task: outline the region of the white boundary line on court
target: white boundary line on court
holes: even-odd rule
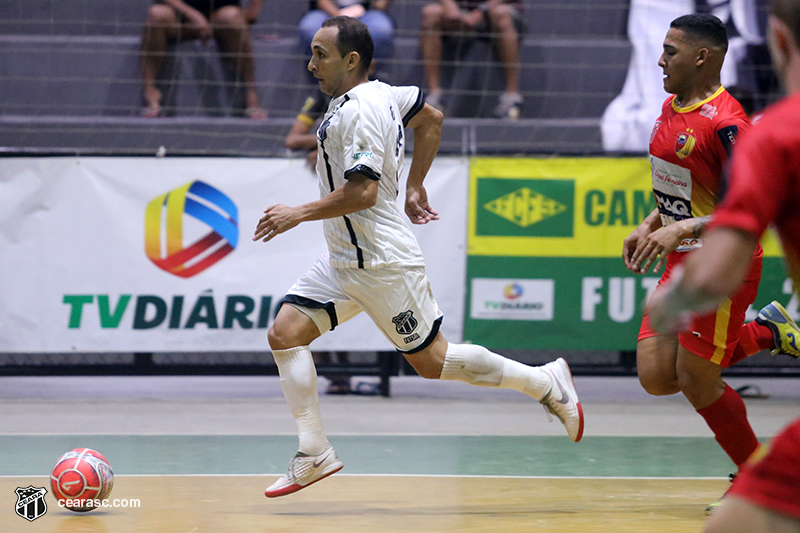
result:
[[[433,478],[466,478],[489,479],[521,479],[544,480],[548,479],[563,480],[573,479],[580,480],[590,480],[594,479],[603,480],[727,480],[728,476],[720,477],[663,477],[645,476],[641,477],[633,476],[526,476],[504,475],[469,475],[447,474],[380,474],[370,473],[364,474],[338,473],[335,477],[382,477]],[[114,478],[159,477],[266,477],[283,475],[285,471],[280,473],[248,474],[120,474],[115,474]],[[11,479],[15,478],[48,477],[47,475],[36,474],[32,475],[0,475],[0,479],[6,478]]]

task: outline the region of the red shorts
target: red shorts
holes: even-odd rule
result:
[[[769,443],[762,446],[746,464],[736,478],[728,494],[736,495],[756,505],[796,519],[800,519],[800,447],[800,417],[787,427]]]
[[[754,255],[750,269],[742,285],[737,293],[725,301],[713,312],[695,317],[689,330],[678,333],[679,343],[690,352],[725,368],[729,367],[731,358],[739,340],[740,330],[744,322],[747,309],[755,300],[761,275],[763,254],[759,248],[758,252]],[[673,252],[668,257],[664,273],[659,281],[657,291],[668,282],[675,267],[683,262],[690,252]],[[638,337],[639,341],[659,334],[651,326],[647,312],[645,312]]]

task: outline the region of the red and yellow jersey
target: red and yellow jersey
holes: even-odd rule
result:
[[[770,224],[774,224],[783,244],[789,275],[793,279],[795,292],[800,294],[800,198],[800,92],[770,107],[737,149],[730,168],[728,190],[713,223],[716,226],[738,229],[750,233],[758,240]]]
[[[654,126],[650,140],[650,154],[653,188],[663,226],[689,218],[711,215],[718,202],[724,166],[739,135],[750,127],[749,119],[739,103],[721,86],[712,96],[703,101],[688,107],[680,108],[675,104],[675,96],[669,97],[664,103],[661,114]],[[685,239],[676,251],[685,252],[700,246],[699,239]]]

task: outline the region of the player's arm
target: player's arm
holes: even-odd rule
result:
[[[431,208],[428,202],[427,193],[423,185],[424,180],[436,155],[440,143],[443,114],[432,106],[426,104],[408,123],[408,127],[414,130],[414,143],[412,163],[410,167],[406,190],[405,212],[413,224],[425,224],[430,221],[439,219],[438,212]]]
[[[653,327],[660,332],[672,332],[682,328],[689,320],[692,312],[702,312],[715,307],[740,286],[751,264],[750,259],[757,246],[757,240],[753,234],[734,228],[721,227],[713,229],[705,239],[702,247],[690,254],[685,263],[682,273],[676,272],[675,280],[663,290],[655,292],[648,305],[648,313]]]
[[[266,209],[256,228],[253,240],[263,239],[263,242],[267,242],[277,235],[293,228],[302,222],[333,218],[346,215],[372,207],[376,204],[378,189],[378,181],[360,173],[355,172],[348,174],[346,183],[333,191],[322,199],[295,207],[291,207],[280,204],[274,205]]]
[[[667,226],[663,226],[655,230],[640,241],[630,260],[632,265],[639,265],[638,273],[645,273],[654,263],[653,272],[658,272],[665,262],[668,255],[677,249],[681,242],[686,239],[701,237],[712,216],[708,215],[704,217],[691,218],[675,222]]]

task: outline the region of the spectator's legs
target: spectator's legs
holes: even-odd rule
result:
[[[163,63],[166,52],[168,40],[175,38],[178,33],[179,23],[177,15],[171,7],[163,4],[156,4],[150,7],[147,19],[143,27],[140,51],[140,64],[142,75],[144,108],[142,116],[153,117],[159,116],[161,112],[160,107],[162,95],[156,86],[156,79]]]
[[[322,24],[329,16],[327,13],[321,10],[312,10],[305,14],[299,24],[299,29],[302,52],[310,57],[311,53],[310,46],[316,32],[321,28]]]
[[[489,16],[498,47],[500,57],[502,61],[506,79],[506,93],[518,93],[519,53],[519,38],[513,17],[513,8],[507,4],[500,4],[489,10]]]
[[[506,80],[506,87],[505,92],[500,98],[494,113],[499,118],[515,119],[519,117],[519,108],[524,101],[518,91],[519,57],[519,36],[514,19],[514,8],[507,4],[501,4],[490,9],[488,13],[500,58],[502,62]]]
[[[368,27],[374,43],[374,59],[380,62],[393,57],[393,35],[394,29],[390,18],[384,12],[377,10],[368,10],[360,19]]]
[[[445,12],[443,7],[437,3],[433,3],[424,6],[422,10],[420,44],[425,78],[428,89],[428,103],[437,108],[441,97],[440,74],[440,66],[442,54],[442,29]]]
[[[210,21],[221,49],[228,58],[233,62],[236,78],[243,81],[245,85],[245,112],[250,118],[266,119],[267,115],[260,105],[255,76],[255,64],[252,44],[246,20],[242,11],[238,6],[226,6],[212,13]]]

